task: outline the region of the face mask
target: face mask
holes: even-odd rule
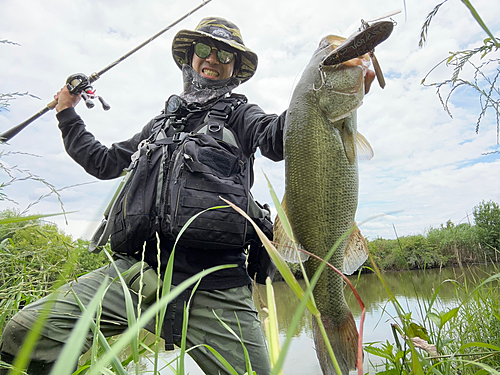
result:
[[[232,77],[222,80],[214,80],[205,78],[200,75],[189,65],[185,64],[182,69],[184,85],[184,90],[180,97],[186,101],[188,108],[192,110],[201,109],[224,96],[229,93],[240,84],[240,80],[238,78]]]

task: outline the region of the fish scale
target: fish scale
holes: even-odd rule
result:
[[[356,110],[362,103],[364,92],[364,76],[369,62],[367,56],[329,66],[325,61],[333,61],[343,54],[342,47],[348,55],[353,53],[351,47],[343,45],[337,48],[346,39],[330,35],[323,39],[303,73],[294,91],[288,111],[284,131],[285,176],[285,194],[283,205],[289,219],[295,238],[302,248],[324,259],[338,240],[343,238],[329,261],[334,267],[351,273],[366,260],[368,252],[366,242],[356,227],[354,221],[358,200],[357,143],[361,143],[360,148],[373,152],[365,139],[357,133]],[[343,295],[344,283],[340,275],[326,267],[312,292],[330,343],[333,349],[342,374],[348,374],[349,370],[355,368],[358,346],[357,327]],[[323,374],[337,374],[317,324],[313,318],[313,332],[317,355]],[[392,30],[392,24],[380,23],[369,30],[370,35],[361,33],[351,40],[367,40],[368,45],[363,45],[364,53],[373,49],[373,39],[382,40],[388,37],[387,30]],[[289,241],[280,227],[278,218],[275,224],[275,239],[278,248],[288,261],[299,261],[290,250]],[[304,265],[310,279],[322,263],[312,256]],[[373,31],[387,34],[373,37]]]
[[[337,240],[339,244],[329,261],[336,269],[350,274],[362,265],[368,256],[367,244],[355,224],[355,216],[358,200],[358,182],[357,149],[362,150],[373,157],[373,152],[366,140],[357,131],[356,109],[362,104],[364,93],[364,78],[369,60],[365,53],[372,52],[374,47],[389,36],[393,27],[392,22],[383,21],[368,26],[348,39],[330,35],[323,39],[303,73],[293,93],[287,114],[284,131],[285,193],[282,205],[288,216],[294,235],[300,247],[324,260]],[[329,268],[325,268],[314,287],[313,294],[325,330],[342,374],[347,375],[350,369],[354,369],[358,355],[358,337],[356,325],[343,295],[344,283],[342,277]],[[323,374],[328,375],[337,373],[329,354],[317,321],[313,318],[313,330],[316,352]],[[294,262],[307,260],[304,256],[297,257],[291,249],[290,243],[277,217],[275,222],[274,237],[278,249],[287,260]],[[312,257],[304,265],[308,277],[312,278],[322,262]]]

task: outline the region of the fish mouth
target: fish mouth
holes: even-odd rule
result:
[[[394,26],[393,22],[389,21],[380,21],[368,26],[366,29],[359,31],[351,36],[326,56],[321,63],[324,66],[329,66],[339,64],[362,56],[373,51],[376,46],[384,41],[389,37],[393,30]],[[332,37],[330,36],[325,38],[327,43],[329,43],[332,47],[338,44],[339,37]]]

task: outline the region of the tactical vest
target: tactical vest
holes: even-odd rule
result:
[[[227,199],[242,209],[257,221],[268,236],[272,237],[272,225],[269,211],[254,201],[250,193],[250,177],[253,160],[246,158],[235,135],[227,125],[227,121],[232,111],[247,100],[244,96],[234,94],[220,100],[209,110],[203,125],[191,133],[177,132],[172,136],[167,136],[168,122],[164,113],[156,117],[150,137],[140,143],[125,176],[105,213],[105,218],[91,240],[88,251],[97,252],[110,240],[112,251],[132,255],[141,252],[146,241],[153,239],[159,231],[182,246],[209,249],[242,249],[251,236],[247,220],[225,204],[219,197]]]

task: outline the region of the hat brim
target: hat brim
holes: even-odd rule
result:
[[[194,42],[201,38],[207,37],[227,45],[238,51],[241,58],[241,63],[236,77],[243,83],[249,79],[254,75],[257,68],[258,60],[257,54],[242,44],[235,41],[217,37],[202,31],[180,30],[173,39],[172,48],[173,59],[181,70],[182,66],[189,63],[189,52]]]

